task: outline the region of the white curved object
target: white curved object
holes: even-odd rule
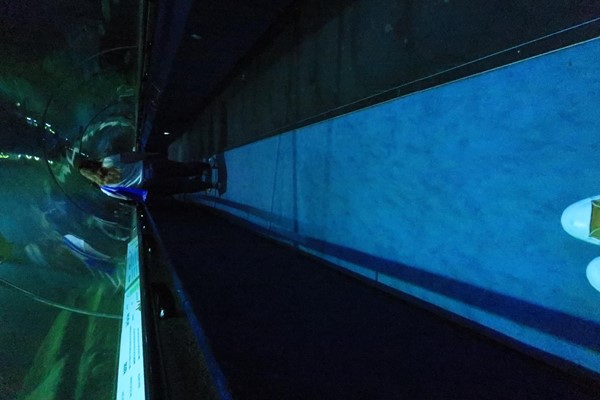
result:
[[[83,240],[71,234],[66,234],[68,235],[64,235],[64,239],[69,248],[73,250],[77,253],[85,257],[90,257],[99,260],[103,261],[107,261],[111,260],[111,257],[94,249]]]
[[[586,272],[586,276],[588,280],[591,285],[595,289],[600,292],[600,257],[597,257],[590,262],[587,267]]]
[[[600,240],[590,236],[590,226],[592,206],[592,200],[600,199],[600,195],[581,200],[567,207],[563,212],[561,218],[561,224],[564,230],[570,235],[576,238],[593,244],[600,245]]]

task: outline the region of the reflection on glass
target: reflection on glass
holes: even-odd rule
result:
[[[115,392],[125,261],[134,215],[130,206],[104,198],[73,169],[73,158],[83,152],[95,156],[117,151],[131,151],[135,143],[135,112],[138,66],[137,42],[139,2],[130,0],[77,2],[69,1],[45,2],[25,0],[3,4],[0,20],[0,186],[0,300],[5,306],[0,309],[0,340],[7,345],[0,348],[0,399],[113,399]]]

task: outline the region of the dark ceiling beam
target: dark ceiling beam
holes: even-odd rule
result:
[[[184,35],[185,28],[193,0],[172,0],[157,2],[154,6],[154,12],[150,13],[154,17],[154,21],[149,22],[153,27],[153,32],[148,38],[147,48],[150,53],[147,61],[149,65],[144,68],[145,72],[142,81],[140,108],[141,118],[139,122],[140,130],[140,147],[145,148],[154,125],[155,116],[160,104],[162,94],[168,82],[177,53]]]

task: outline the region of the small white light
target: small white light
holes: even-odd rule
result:
[[[165,130],[164,135],[170,135],[170,132],[166,131]]]

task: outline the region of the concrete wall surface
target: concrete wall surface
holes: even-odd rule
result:
[[[539,0],[525,0],[514,2],[495,0],[474,3],[469,1],[451,0],[304,0],[297,3],[296,11],[280,22],[273,37],[265,38],[262,46],[248,56],[249,61],[241,64],[223,84],[224,89],[213,97],[198,114],[194,124],[184,139],[203,155],[226,150],[339,114],[341,109],[365,107],[364,102],[388,100],[410,83],[468,63],[474,64],[454,73],[464,76],[583,40],[584,36],[573,42],[568,33],[552,36],[582,23],[592,21],[600,15],[600,3],[588,0],[550,2]],[[598,34],[597,21],[579,29],[583,32],[592,29]],[[505,51],[525,43],[530,43],[525,50]],[[195,56],[201,58],[211,57],[200,53]],[[536,41],[549,35],[553,38]],[[488,59],[479,63],[474,60]]]
[[[598,131],[600,124],[600,73],[596,65],[600,57],[600,40],[593,40],[404,97],[227,151],[222,156],[221,169],[227,173],[226,190],[220,195],[191,194],[185,198],[221,209],[252,222],[257,228],[317,256],[482,325],[522,343],[600,373],[600,295],[586,281],[585,269],[589,261],[600,254],[599,248],[568,236],[560,226],[562,209],[577,200],[599,194]],[[182,154],[185,141],[172,145],[171,154]]]

